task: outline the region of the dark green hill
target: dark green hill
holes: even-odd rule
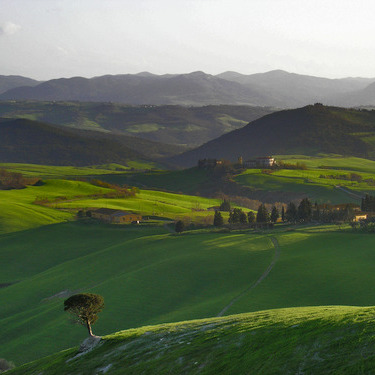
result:
[[[197,164],[198,159],[207,158],[220,158],[235,161],[239,155],[245,160],[253,157],[277,154],[293,154],[316,155],[320,153],[332,153],[347,156],[354,156],[368,158],[375,158],[375,111],[358,110],[324,106],[316,104],[293,110],[280,111],[263,117],[252,122],[243,128],[233,131],[205,144],[198,148],[184,153],[170,159],[172,163],[182,166],[191,166]]]
[[[136,138],[90,131],[71,129],[24,119],[0,119],[0,162],[9,162],[30,163],[52,165],[91,165],[107,163],[115,163],[126,164],[130,160],[140,160],[149,161],[158,156],[171,154],[179,149],[175,146],[163,145],[158,143]]]
[[[230,106],[226,105],[197,107],[169,106],[132,106],[108,103],[55,102],[16,101],[0,102],[0,117],[11,118],[24,118],[81,129],[93,130],[118,133],[139,137],[163,143],[186,145],[190,147],[196,147],[223,134],[241,127],[254,120],[272,112],[271,108],[244,106]]]

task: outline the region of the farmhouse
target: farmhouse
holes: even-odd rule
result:
[[[255,159],[245,161],[243,164],[245,168],[267,168],[271,167],[275,165],[275,161],[274,157],[270,156],[267,156],[263,157],[259,157]]]
[[[141,215],[124,211],[112,209],[104,208],[99,208],[99,209],[91,211],[91,217],[94,218],[107,222],[112,223],[128,223],[135,222],[139,223],[142,219]]]

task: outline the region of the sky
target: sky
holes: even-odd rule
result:
[[[236,71],[243,74],[250,74],[279,69],[291,72],[331,78],[354,77],[375,77],[375,1],[370,0],[107,0],[0,0],[0,75],[20,75],[40,80],[77,76],[90,77],[108,74],[131,74],[147,71],[155,74],[201,72],[217,74],[227,71]]]

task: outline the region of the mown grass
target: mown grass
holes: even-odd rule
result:
[[[262,311],[226,317],[183,322],[172,324],[142,327],[105,336],[94,350],[76,358],[77,348],[68,350],[23,366],[10,372],[15,375],[34,374],[62,374],[79,373],[83,375],[104,372],[111,374],[242,374],[248,373],[261,375],[276,374],[329,374],[346,375],[371,374],[375,366],[375,332],[374,307],[366,308],[339,306],[323,306]]]

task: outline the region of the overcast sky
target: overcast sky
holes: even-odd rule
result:
[[[375,1],[370,0],[159,0],[0,0],[0,75],[21,75],[39,79],[79,76],[89,77],[107,74],[122,74],[148,71],[156,74],[173,73],[185,73],[200,70],[213,75],[230,70],[248,74],[278,69],[304,74],[334,78],[352,76],[375,77]]]

